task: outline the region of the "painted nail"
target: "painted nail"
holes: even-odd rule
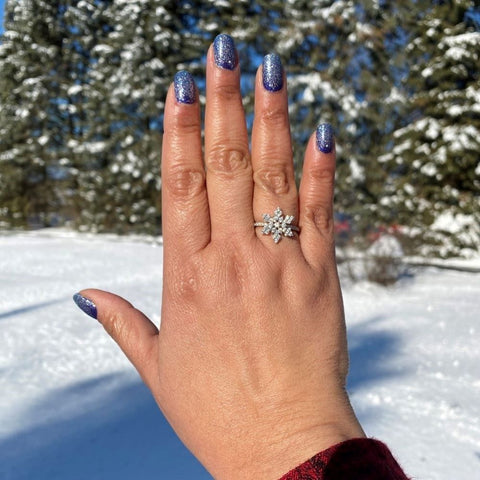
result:
[[[77,306],[85,313],[91,317],[95,319],[97,319],[97,309],[95,304],[90,300],[84,297],[81,294],[77,293],[73,296],[73,299]]]
[[[214,57],[216,65],[221,68],[230,70],[234,70],[238,63],[238,57],[234,41],[232,37],[226,34],[219,34],[214,40],[213,47],[214,45]]]
[[[265,89],[269,91],[274,92],[281,90],[283,86],[283,69],[280,57],[276,54],[271,53],[265,56],[263,60],[263,84]]]
[[[194,79],[190,73],[184,70],[183,70],[176,73],[174,77],[174,87],[175,95],[177,102],[187,104],[193,104],[196,99],[196,91]]]
[[[316,133],[316,141],[317,147],[321,152],[326,153],[331,153],[333,149],[335,141],[334,136],[333,128],[329,123],[320,124],[317,128]]]

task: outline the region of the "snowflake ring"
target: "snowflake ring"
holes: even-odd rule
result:
[[[293,215],[288,215],[284,216],[280,207],[277,207],[274,212],[273,216],[267,214],[263,214],[263,222],[255,222],[253,227],[263,227],[262,232],[265,235],[271,235],[275,243],[279,243],[282,237],[294,237],[294,232],[299,232],[300,230],[297,226],[293,225],[294,217]]]

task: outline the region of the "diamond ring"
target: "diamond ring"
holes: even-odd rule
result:
[[[262,232],[265,235],[272,235],[273,239],[276,244],[279,243],[282,237],[294,237],[294,232],[299,232],[300,230],[297,226],[293,225],[294,217],[293,215],[284,215],[280,207],[277,207],[274,212],[273,216],[267,214],[263,214],[263,222],[255,222],[253,227],[263,227]]]

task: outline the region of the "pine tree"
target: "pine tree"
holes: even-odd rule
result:
[[[479,168],[478,163],[478,56],[478,13],[472,0],[426,2],[389,2],[374,0],[270,0],[97,0],[91,3],[80,0],[9,0],[6,11],[6,30],[0,50],[0,220],[4,226],[74,222],[79,228],[100,231],[127,231],[159,232],[159,162],[165,93],[176,71],[186,67],[197,77],[202,103],[204,99],[205,50],[218,33],[230,33],[236,40],[242,68],[242,85],[248,125],[252,123],[254,77],[264,54],[274,51],[281,55],[287,73],[295,164],[299,173],[306,140],[319,121],[337,126],[338,182],[337,207],[352,217],[358,231],[365,231],[379,224],[401,223],[429,235],[424,225],[442,226],[442,211],[463,220],[478,217]],[[453,250],[475,243],[475,225],[459,230]]]
[[[47,226],[58,222],[57,213],[62,202],[58,186],[63,177],[61,172],[54,167],[61,161],[62,134],[63,124],[55,92],[58,81],[58,68],[63,34],[58,27],[59,2],[40,0],[9,0],[5,6],[5,29],[0,49],[0,224],[5,227]]]
[[[199,34],[190,34],[188,30],[196,21],[188,1],[144,0],[99,0],[92,2],[69,0],[50,2],[39,0],[8,1],[6,9],[6,30],[0,52],[2,109],[0,115],[0,213],[2,225],[43,226],[73,221],[78,227],[99,231],[139,231],[158,232],[160,227],[159,204],[159,166],[164,99],[174,73],[195,58],[197,65],[204,51]]]
[[[159,195],[160,188],[159,169],[164,101],[169,86],[176,71],[188,64],[189,60],[200,58],[200,50],[182,34],[187,29],[185,10],[180,2],[160,0],[115,0],[106,3],[101,13],[95,14],[102,25],[103,36],[96,38],[90,52],[88,81],[80,84],[85,100],[81,106],[86,118],[86,128],[78,135],[73,136],[71,142],[78,166],[75,180],[79,213],[76,223],[83,228],[123,232],[132,231],[158,233],[160,228]]]
[[[467,0],[452,2],[438,2],[424,17],[418,25],[419,36],[413,38],[406,49],[411,63],[411,69],[405,86],[410,95],[406,106],[409,123],[398,128],[393,135],[393,148],[380,159],[390,172],[383,200],[383,215],[391,221],[396,221],[409,227],[408,231],[415,249],[422,241],[428,244],[422,251],[444,256],[465,253],[467,249],[477,250],[480,243],[480,80],[478,65],[480,61],[480,30],[466,13],[474,10],[474,2]]]
[[[364,0],[359,2],[347,0],[319,0],[309,1],[295,0],[286,3],[284,19],[278,35],[278,48],[287,65],[292,103],[290,108],[296,165],[300,165],[306,141],[316,123],[329,122],[335,126],[337,137],[337,209],[352,216],[357,231],[364,232],[375,227],[376,219],[375,212],[387,174],[377,160],[384,150],[396,118],[401,114],[398,105],[401,101],[397,86],[402,73],[397,63],[403,54],[405,27],[415,14],[406,2],[381,2]]]

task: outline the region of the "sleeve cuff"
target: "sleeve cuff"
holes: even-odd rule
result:
[[[333,446],[321,452],[283,476],[280,480],[356,480],[409,480],[394,458],[386,445],[375,439],[360,438],[348,440]]]

